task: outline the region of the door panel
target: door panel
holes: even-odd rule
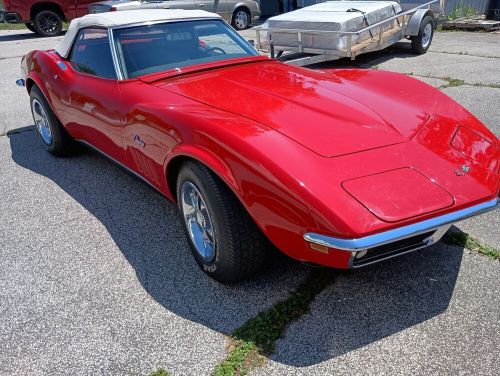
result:
[[[65,80],[61,94],[61,102],[65,103],[64,110],[65,124],[72,137],[83,140],[91,144],[106,154],[122,163],[125,161],[121,135],[121,96],[111,55],[107,30],[100,28],[87,28],[80,31],[73,46],[65,73],[68,77],[61,77],[59,81]]]
[[[123,142],[127,160],[127,165],[134,171],[162,192],[168,192],[165,176],[164,163],[171,150],[180,142],[178,132],[173,122],[169,121],[169,107],[177,108],[178,104],[175,100],[175,94],[170,98],[165,95],[165,91],[150,86],[139,81],[119,82],[123,100]]]
[[[160,8],[171,9],[180,9],[191,10],[198,9],[198,8],[193,0],[169,0],[159,3],[158,7]]]
[[[199,9],[204,10],[210,12],[215,12],[215,1],[213,0],[194,0],[195,3],[198,10]],[[221,15],[226,20],[229,13],[229,5],[228,0],[220,0],[218,4],[217,11],[217,13]]]
[[[87,142],[121,163],[125,163],[125,157],[122,142],[122,138],[121,134],[122,128],[120,108],[120,103],[121,97],[118,86],[117,81],[95,77],[81,73],[75,72],[75,79],[72,83],[66,99],[66,114],[69,121],[66,125],[67,130],[76,138]]]

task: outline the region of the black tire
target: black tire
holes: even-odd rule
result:
[[[32,23],[25,23],[26,28],[32,32],[36,33],[36,31]]]
[[[56,156],[62,157],[70,155],[74,149],[74,142],[55,115],[42,92],[35,84],[30,91],[30,103],[36,130],[48,152]],[[41,107],[47,119],[48,127],[50,130],[50,141],[48,141],[46,137],[44,138],[43,133],[38,126],[36,121],[35,110],[40,114],[40,107]]]
[[[416,36],[411,37],[411,42],[414,53],[419,54],[425,54],[430,46],[433,38],[435,26],[435,22],[433,16],[425,16],[422,20],[420,25],[419,34]],[[428,34],[430,31],[430,35]]]
[[[245,209],[233,193],[216,175],[203,165],[195,162],[186,162],[181,169],[177,181],[177,199],[182,223],[196,261],[202,270],[212,278],[223,283],[228,283],[242,280],[258,272],[264,264],[265,258],[265,251],[268,241],[253,221]],[[205,260],[197,249],[189,232],[183,209],[182,188],[185,183],[194,185],[203,199],[213,226],[213,235],[215,239],[215,254],[212,260]]]
[[[35,14],[33,21],[33,26],[37,34],[43,37],[50,37],[60,35],[62,31],[63,21],[62,16],[57,12],[53,10],[42,10]]]
[[[240,7],[235,10],[232,17],[232,21],[231,23],[233,27],[237,30],[244,30],[248,28],[251,22],[251,15],[247,8]]]

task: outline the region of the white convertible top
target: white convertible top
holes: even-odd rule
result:
[[[181,20],[205,18],[222,18],[217,14],[200,10],[164,9],[145,9],[143,10],[132,10],[91,14],[78,18],[72,20],[68,29],[62,41],[56,46],[55,51],[67,59],[74,40],[78,34],[80,29],[88,27],[102,27],[106,28],[110,27],[134,24],[136,23]]]

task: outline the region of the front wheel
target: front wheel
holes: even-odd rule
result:
[[[250,24],[251,16],[248,10],[247,10],[243,8],[239,8],[237,9],[236,9],[233,15],[232,22],[233,27],[237,30],[243,30],[248,28]]]
[[[177,199],[183,225],[193,254],[198,264],[204,272],[213,278],[221,282],[232,282],[241,280],[257,272],[264,263],[264,252],[267,240],[257,227],[245,209],[228,187],[204,165],[194,162],[187,162],[182,167],[177,180]]]
[[[411,37],[412,49],[417,54],[422,54],[426,53],[431,44],[434,32],[434,25],[435,25],[433,17],[427,16],[423,18],[421,23],[418,35]]]
[[[56,12],[52,10],[43,10],[36,14],[33,20],[33,26],[37,34],[43,37],[49,37],[56,36],[61,34],[62,30],[63,21],[61,16]]]

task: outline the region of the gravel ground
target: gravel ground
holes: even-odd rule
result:
[[[190,254],[173,204],[98,156],[88,152],[69,159],[56,159],[45,153],[33,129],[26,92],[13,84],[19,76],[20,56],[34,48],[52,48],[58,39],[33,38],[32,33],[0,32],[0,182],[0,375],[104,374],[147,374],[158,367],[164,367],[173,375],[208,375],[225,354],[228,334],[258,312],[286,297],[308,273],[306,267],[277,256],[264,274],[238,286],[226,287],[213,282],[198,270]],[[255,375],[420,374],[455,374],[495,375],[500,367],[498,352],[500,345],[500,263],[456,247],[439,244],[423,251],[356,272],[339,272],[334,284],[316,299],[310,313],[291,326],[264,368],[256,371]],[[400,43],[389,51],[363,56],[355,65],[408,73],[437,87],[446,83],[442,78],[459,78],[470,84],[494,85],[500,83],[500,34],[438,33],[429,53],[420,57],[407,53],[408,43]],[[445,89],[446,93],[460,102],[500,135],[500,88],[464,85]],[[460,223],[458,227],[500,248],[500,211]],[[343,61],[326,65],[330,67],[352,66],[350,62]]]

